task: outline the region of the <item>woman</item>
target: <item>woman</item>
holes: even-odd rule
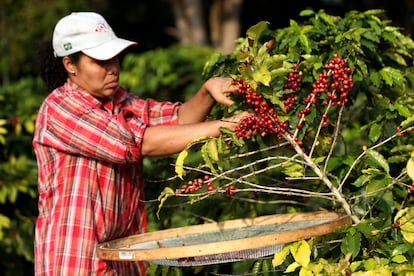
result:
[[[143,197],[142,160],[144,156],[157,156],[178,153],[197,136],[218,136],[220,126],[234,130],[244,113],[222,120],[204,121],[215,102],[227,105],[233,104],[226,96],[235,90],[231,85],[231,80],[226,78],[213,78],[206,81],[200,89],[189,101],[182,103],[158,102],[152,99],[143,100],[129,93],[118,85],[120,66],[117,56],[127,48],[137,43],[116,37],[114,33],[103,17],[96,13],[81,12],[68,15],[58,22],[53,33],[53,46],[43,50],[41,74],[51,92],[40,108],[37,119],[33,142],[39,169],[39,214],[36,224],[35,247],[35,275],[145,275],[145,266],[144,262],[113,262],[97,259],[95,248],[98,243],[143,232],[146,227],[145,211],[142,202]]]

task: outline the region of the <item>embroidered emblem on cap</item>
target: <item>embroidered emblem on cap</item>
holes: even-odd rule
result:
[[[109,31],[109,27],[103,23],[99,23],[95,29],[95,32],[107,32]]]
[[[72,49],[72,45],[69,41],[68,43],[66,43],[63,45],[65,50],[68,51]]]

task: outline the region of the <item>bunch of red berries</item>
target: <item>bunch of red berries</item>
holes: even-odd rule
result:
[[[175,193],[178,194],[185,194],[198,191],[202,189],[205,185],[206,186],[208,191],[213,191],[214,189],[210,180],[210,176],[205,174],[203,178],[196,178],[187,182],[187,184],[183,184],[181,188],[182,189],[176,189]]]
[[[231,185],[227,187],[226,188],[225,190],[227,195],[231,197],[232,195],[233,197],[234,193],[237,189],[234,185]]]
[[[287,114],[294,106],[296,102],[296,93],[299,92],[299,88],[300,88],[302,71],[297,71],[298,67],[299,66],[296,62],[293,66],[294,71],[289,73],[287,81],[284,85],[284,89],[289,89],[293,91],[293,93],[285,94],[284,98],[286,99],[283,101],[285,108]]]
[[[192,180],[190,180],[185,184],[182,185],[180,189],[175,189],[175,194],[186,194],[199,191],[203,189],[205,186],[207,191],[211,192],[216,190],[217,189],[213,186],[209,175],[204,175],[204,177],[202,178],[196,178]],[[231,185],[227,187],[226,186],[225,191],[228,196],[233,196],[235,191],[237,190],[235,186]],[[216,188],[219,190],[220,190],[220,188]]]
[[[245,137],[249,137],[249,136],[257,133],[262,135],[271,134],[275,134],[279,132],[284,132],[288,129],[288,125],[284,123],[279,123],[278,115],[274,111],[274,109],[263,96],[251,88],[249,84],[247,84],[245,80],[239,79],[232,82],[234,85],[238,85],[238,94],[243,97],[245,101],[255,113],[255,115],[248,116],[242,119],[240,123],[236,129],[236,134],[238,138]]]
[[[303,99],[304,107],[298,111],[298,118],[301,120],[296,124],[296,128],[300,129],[305,116],[311,113],[311,107],[314,106],[322,99],[322,104],[332,106],[341,106],[347,103],[349,94],[353,87],[352,76],[352,70],[347,65],[347,61],[335,54],[333,58],[324,66],[323,71],[312,85],[312,90]],[[279,119],[273,107],[264,99],[262,95],[255,91],[243,79],[233,80],[233,85],[238,85],[238,93],[256,114],[255,115],[244,118],[236,129],[236,133],[237,137],[249,137],[256,134],[265,135],[269,134],[277,136],[279,140],[283,139],[283,135],[292,135],[287,122],[279,122]],[[298,70],[298,64],[294,64],[293,71],[289,73],[287,81],[284,86],[284,89],[290,89],[293,93],[285,94],[284,99],[284,105],[286,113],[292,110],[295,106],[300,88],[301,83],[302,71]],[[324,126],[328,126],[328,117],[326,113],[322,115],[322,122]],[[295,140],[301,144],[295,136]]]
[[[317,104],[317,100],[320,96],[324,99],[322,104],[333,106],[341,106],[344,104],[348,103],[348,96],[353,87],[352,73],[352,69],[348,67],[346,59],[339,58],[339,57],[336,53],[333,58],[325,65],[323,71],[312,85],[312,91],[305,97],[303,101],[306,105],[305,109],[299,110],[299,119],[310,112],[310,106]],[[298,78],[300,76],[299,72],[291,72],[289,76],[288,81],[284,88],[289,88],[296,92],[298,91],[298,86],[290,84],[294,81],[299,84],[300,82],[294,78]],[[285,103],[286,110],[290,110],[292,106],[289,102]],[[286,95],[286,97],[290,97],[293,93]]]
[[[336,53],[333,59],[328,62],[324,67],[324,71],[320,74],[313,86],[312,94],[322,93],[326,93],[328,100],[323,102],[325,105],[338,106],[348,103],[348,99],[349,93],[353,87],[352,73],[352,69],[347,66],[347,60],[340,58]]]

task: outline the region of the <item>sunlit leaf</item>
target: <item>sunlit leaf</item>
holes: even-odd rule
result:
[[[178,177],[182,179],[185,174],[184,166],[184,162],[186,158],[188,155],[188,150],[186,149],[182,151],[178,154],[178,155],[176,159],[175,166],[175,171]]]
[[[392,261],[396,263],[401,263],[399,264],[405,263],[407,262],[407,258],[403,255],[397,255],[393,257],[392,256]]]
[[[306,266],[305,267],[310,263],[311,248],[308,242],[304,240],[302,240],[298,242],[300,244],[299,245],[296,250],[297,251],[292,252],[292,255],[296,262],[302,266]]]
[[[385,82],[387,85],[392,86],[394,83],[395,82],[399,83],[400,82],[404,79],[402,74],[400,70],[390,67],[383,67],[379,72],[382,78]]]
[[[174,190],[169,187],[165,187],[163,191],[162,191],[158,197],[159,205],[158,204],[158,209],[156,214],[158,219],[159,219],[159,214],[162,207],[164,203],[170,196],[174,196],[175,194]]]
[[[285,260],[287,256],[290,252],[290,244],[288,245],[284,245],[282,249],[282,250],[279,251],[275,253],[273,260],[272,258],[272,263],[273,267],[276,267],[282,264]]]
[[[261,65],[258,69],[253,72],[252,77],[254,81],[259,82],[267,86],[269,86],[271,80],[271,76],[269,71],[267,67],[263,65],[262,67]]]
[[[35,126],[35,122],[32,120],[25,120],[24,123],[24,128],[25,128],[27,132],[32,133],[34,132]]]
[[[398,223],[400,226],[401,233],[406,241],[410,243],[414,243],[414,207],[408,207],[398,211],[394,219],[394,223]]]
[[[0,240],[2,240],[4,232],[3,233],[3,229],[9,228],[11,224],[11,222],[10,218],[0,213]]]
[[[217,144],[215,139],[210,139],[202,146],[201,150],[202,156],[206,166],[214,173],[216,173],[217,172],[215,167],[214,166],[213,161],[216,162],[219,160],[218,152],[217,148]]]
[[[304,175],[305,169],[303,165],[298,163],[292,162],[288,162],[282,166],[283,168],[283,173],[291,177],[301,177]]]
[[[405,105],[397,104],[395,106],[397,110],[400,115],[406,118],[410,117],[412,115],[412,111]]]
[[[264,21],[260,21],[260,22],[254,25],[247,30],[246,34],[249,39],[256,41],[258,38],[261,32],[267,28],[269,23],[270,22]]]
[[[294,262],[290,264],[285,271],[287,273],[294,272],[299,266],[300,268],[300,264],[296,263],[298,262]]]

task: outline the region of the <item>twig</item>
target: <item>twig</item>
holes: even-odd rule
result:
[[[326,174],[328,164],[329,160],[333,153],[333,151],[336,145],[336,141],[337,141],[339,135],[340,123],[341,121],[344,108],[344,105],[342,105],[340,109],[338,117],[336,122],[335,129],[333,136],[333,140],[328,154],[326,158],[325,163],[323,170],[323,173]],[[340,189],[339,191],[341,191]]]
[[[318,165],[314,163],[310,156],[306,154],[302,149],[295,141],[292,137],[288,135],[284,135],[284,138],[291,143],[296,152],[307,164],[314,172],[320,179],[329,189],[345,211],[350,217],[354,223],[359,223],[360,219],[353,214],[350,206],[340,191],[333,184],[327,176],[323,172]]]
[[[366,154],[367,151],[370,150],[377,148],[387,143],[398,136],[399,136],[404,133],[407,132],[411,131],[414,127],[410,127],[406,129],[398,132],[397,132],[391,136],[379,143],[363,151],[355,160],[346,174],[342,180],[339,186],[339,189],[342,189],[342,187],[346,182],[351,173],[354,168],[359,162]]]

